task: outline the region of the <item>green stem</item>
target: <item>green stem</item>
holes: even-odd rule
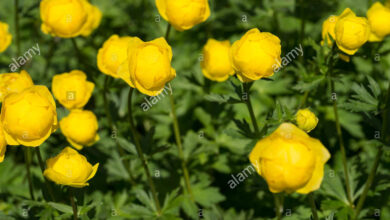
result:
[[[172,114],[174,130],[176,143],[177,145],[179,157],[181,161],[181,164],[184,176],[185,183],[187,192],[189,193],[191,199],[193,200],[193,196],[191,187],[189,174],[184,156],[182,144],[179,125],[176,113],[175,106],[174,98],[172,93],[170,93],[171,112]]]
[[[329,77],[331,92],[332,99],[333,105],[333,109],[335,117],[335,123],[341,152],[342,156],[342,160],[344,172],[344,176],[346,185],[347,195],[348,201],[350,206],[353,207],[352,192],[350,186],[349,172],[348,170],[346,154],[343,137],[342,131],[339,118],[337,102],[337,96],[333,97],[333,94],[337,94],[335,92],[335,84],[333,78],[332,80],[332,76],[334,65],[334,54],[336,49],[334,44],[330,56],[329,68],[327,76]]]
[[[109,89],[109,82],[110,76],[106,75],[104,85],[103,95],[102,93],[104,103],[105,111],[109,126],[112,132],[113,131],[117,131],[117,127],[113,122],[109,107],[108,95]],[[132,174],[129,162],[126,160],[121,160],[129,176],[129,180],[132,185],[134,186],[137,184],[136,183]],[[114,138],[117,148],[117,150],[122,159],[124,157],[126,155],[117,138]]]
[[[47,76],[48,71],[55,51],[56,45],[56,43],[54,37],[51,41],[50,47],[48,53],[45,66],[44,71],[44,76]]]
[[[45,168],[43,160],[41,155],[40,148],[38,147],[35,148],[37,156],[41,170],[42,174],[43,175]],[[44,177],[46,176],[43,176],[45,183],[46,186],[50,196],[53,202],[54,200],[55,202],[55,199],[52,187],[51,186],[49,181],[48,183],[48,180]],[[42,190],[42,195],[43,193],[43,188]]]
[[[70,187],[68,188],[70,201],[73,211],[73,219],[75,220],[79,219],[78,218],[77,203],[76,205],[73,193],[73,189]]]
[[[31,155],[30,148],[28,147],[24,147],[23,150],[24,150],[25,164],[26,164],[27,178],[29,186],[29,188],[30,196],[31,200],[35,200],[35,198],[33,190],[33,185],[31,177],[31,172],[30,168],[31,160]]]
[[[314,197],[313,192],[311,193],[309,193],[308,197],[310,202],[311,208],[313,219],[314,220],[319,220],[319,219],[316,206]]]
[[[129,94],[128,97],[128,112],[130,125],[130,129],[132,133],[133,138],[136,148],[139,157],[142,163],[144,170],[146,174],[149,185],[152,192],[153,199],[154,199],[157,211],[158,216],[162,215],[161,214],[161,209],[154,183],[149,171],[147,159],[144,156],[139,139],[138,134],[136,130],[133,118],[132,105],[132,96],[134,89],[135,88],[130,88]]]
[[[281,220],[282,219],[283,207],[283,197],[282,199],[283,195],[281,194],[272,194],[274,195],[275,207],[276,218],[277,220]]]
[[[302,100],[299,106],[299,109],[304,108],[307,100],[308,99],[309,91],[306,91],[303,96]]]
[[[17,49],[17,56],[21,55],[20,54],[21,49],[20,42],[20,38],[19,21],[19,0],[14,0],[14,8],[15,14],[14,14],[15,32],[15,42]]]
[[[249,84],[247,83],[243,83],[243,89],[245,93],[247,98],[244,100],[248,109],[254,129],[255,133],[258,134],[259,134],[259,130],[255,115],[253,109],[251,102],[249,88]]]
[[[170,93],[171,113],[172,113],[174,129],[176,143],[178,150],[179,157],[181,161],[181,167],[183,172],[186,189],[189,195],[191,200],[194,201],[194,199],[191,187],[190,180],[190,176],[187,167],[187,162],[184,157],[183,149],[181,139],[180,130],[178,121],[175,108],[175,104],[173,95]],[[166,41],[168,42],[171,28],[171,25],[168,23],[166,31],[165,36]]]
[[[379,166],[379,164],[383,151],[383,146],[380,146],[376,155],[373,166],[372,167],[362,193],[359,199],[353,218],[354,220],[358,218],[361,210],[362,209],[369,190],[375,178],[376,173]],[[388,131],[387,133],[388,125],[388,117],[390,113],[390,80],[389,78],[389,83],[385,100],[385,104],[383,114],[383,122],[381,131],[380,135],[383,139],[386,143]],[[381,136],[384,135],[384,137]]]

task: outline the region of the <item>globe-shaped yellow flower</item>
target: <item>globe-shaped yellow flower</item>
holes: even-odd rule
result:
[[[151,96],[156,96],[162,92],[166,83],[170,82],[176,75],[176,71],[171,66],[172,54],[172,50],[164,38],[159,38],[148,42],[144,42],[138,38],[134,37],[129,44],[128,49],[128,57],[121,66],[119,72],[119,76],[131,86],[133,86],[138,89],[141,93]]]
[[[258,141],[256,145],[249,156],[250,161],[257,171],[266,181],[271,192],[275,193],[284,192],[290,193],[295,191],[302,194],[306,194],[316,190],[320,187],[324,173],[324,165],[331,156],[328,151],[319,140],[310,137],[303,131],[290,123],[283,123],[270,135]]]
[[[25,89],[30,87],[34,85],[32,80],[29,74],[24,70],[23,70],[19,73],[6,73],[0,74],[0,102],[4,101],[3,100],[8,94],[13,93],[17,93],[22,91]]]
[[[70,38],[75,37],[81,35],[86,36],[90,34],[92,30],[98,26],[100,22],[101,18],[101,12],[96,7],[91,5],[88,1],[84,0],[42,0],[40,4],[40,14],[42,22],[41,28],[44,33],[64,38]]]
[[[230,51],[230,55],[233,67],[239,79],[243,82],[249,82],[273,75],[274,71],[280,67],[281,55],[281,46],[280,39],[276,36],[267,32],[261,32],[256,28],[250,30],[239,40],[234,43]]]
[[[317,125],[319,120],[318,119],[315,114],[308,109],[299,109],[296,115],[296,121],[299,128],[307,132],[309,132],[314,129]]]
[[[346,53],[346,54],[351,55],[355,54],[362,45],[367,42],[370,34],[370,28],[367,19],[362,17],[357,17],[351,9],[347,8],[343,12],[339,17],[335,27],[335,36],[336,43],[339,49]]]
[[[65,185],[77,188],[81,188],[90,185],[86,182],[94,177],[97,171],[99,164],[99,162],[93,166],[88,162],[86,158],[75,150],[70,147],[67,147],[61,151],[61,153],[54,157],[47,160],[46,163],[46,169],[44,172],[44,176],[50,180],[56,183],[61,185]]]
[[[8,47],[11,43],[12,39],[12,35],[9,33],[8,28],[9,28],[8,24],[1,22],[0,23],[0,53],[4,52]]]
[[[198,24],[203,22],[207,20],[210,15],[210,10],[208,0],[156,0],[156,5],[159,12],[161,16],[173,26],[176,30],[181,31],[187,30]]]
[[[62,132],[70,144],[77,149],[80,150],[85,146],[90,146],[99,140],[99,135],[97,134],[98,126],[98,122],[96,117],[93,112],[86,110],[82,110],[76,109],[71,111],[69,115],[61,119],[60,123],[60,127]]]
[[[132,37],[120,37],[117,35],[112,35],[109,39],[104,42],[103,47],[99,49],[97,57],[97,62],[99,70],[106,74],[115,78],[120,78],[119,74],[120,68],[124,67],[126,70],[125,76],[129,77],[128,71],[128,67],[126,65],[120,66],[127,58],[128,54],[128,47],[132,40],[137,40]]]
[[[390,7],[385,7],[382,3],[378,2],[375,2],[370,8],[367,12],[367,16],[369,24],[371,29],[371,33],[369,39],[369,41],[382,41],[384,37],[390,34]]]
[[[70,109],[79,109],[84,107],[89,100],[91,96],[94,89],[94,83],[88,81],[85,73],[79,70],[74,70],[68,73],[58,74],[53,77],[52,84],[52,91],[55,97],[65,108]]]
[[[229,55],[231,45],[228,40],[224,41],[218,41],[214,39],[209,39],[203,49],[203,59],[201,63],[202,72],[205,77],[211,80],[221,82],[227,80],[230,75],[234,75],[234,72]]]
[[[0,122],[0,163],[3,162],[5,155],[7,143],[4,135],[3,127],[1,121]]]
[[[8,145],[22,145],[30,147],[36,147],[42,144],[58,127],[56,107],[53,97],[46,86],[33,86],[26,89],[19,93],[14,93],[10,94],[4,99],[1,111],[1,121],[3,125],[5,137]]]
[[[335,40],[335,27],[336,23],[338,20],[338,16],[332,15],[322,23],[322,39],[323,39],[321,43],[323,46],[325,39],[328,45],[332,45],[332,39]]]

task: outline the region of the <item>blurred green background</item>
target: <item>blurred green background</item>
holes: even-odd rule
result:
[[[143,135],[142,142],[161,201],[166,209],[163,219],[270,219],[274,217],[274,207],[273,198],[264,180],[256,174],[251,175],[232,190],[227,182],[249,165],[248,155],[256,141],[245,135],[250,118],[244,104],[232,104],[226,99],[238,97],[235,91],[238,81],[234,77],[223,83],[216,83],[203,78],[199,63],[203,46],[209,38],[234,41],[240,38],[247,30],[257,27],[262,31],[271,32],[280,38],[282,43],[282,56],[301,44],[304,49],[304,55],[296,59],[272,77],[273,81],[263,80],[256,81],[252,87],[252,101],[259,124],[268,134],[283,121],[290,121],[300,105],[304,92],[308,93],[306,104],[320,119],[319,125],[310,135],[319,139],[331,151],[332,157],[327,166],[322,187],[316,194],[321,218],[336,219],[345,219],[350,209],[345,203],[346,197],[343,184],[341,160],[334,123],[334,116],[329,93],[324,75],[325,63],[321,60],[328,51],[320,46],[322,22],[331,14],[339,14],[348,6],[359,16],[364,16],[372,1],[362,0],[272,0],[210,0],[211,16],[207,21],[185,32],[171,31],[169,42],[173,50],[173,65],[178,75],[171,83],[176,101],[185,155],[188,163],[196,204],[183,197],[180,164],[174,139],[168,97],[164,98],[146,112],[140,107],[146,95],[136,92],[134,112],[138,131]],[[90,186],[76,191],[82,219],[153,219],[152,203],[141,165],[131,140],[127,114],[127,96],[129,88],[122,80],[112,80],[109,93],[110,109],[119,130],[114,131],[109,128],[103,104],[104,75],[97,70],[96,59],[97,51],[112,34],[136,36],[148,41],[165,35],[167,22],[160,18],[154,0],[91,0],[103,13],[102,23],[88,38],[77,37],[76,41],[84,59],[79,59],[70,39],[54,38],[42,33],[40,29],[39,0],[20,0],[20,17],[21,51],[24,52],[38,43],[41,54],[33,57],[23,68],[29,72],[34,82],[51,87],[52,75],[79,69],[87,73],[88,79],[96,84],[93,96],[85,108],[91,110],[98,116],[100,141],[91,147],[84,148],[81,153],[86,156],[91,164],[100,163],[98,173],[90,182]],[[375,107],[380,105],[390,74],[390,41],[388,37],[384,42],[364,45],[349,63],[337,62],[336,87],[340,109],[340,117],[344,135],[353,188],[357,198],[366,179],[379,143],[374,139],[381,122]],[[72,213],[67,199],[60,186],[55,186],[57,204],[30,200],[24,165],[23,153],[20,147],[8,147],[5,160],[0,166],[0,219],[53,219],[69,219]],[[390,219],[390,154],[386,148],[375,182],[368,196],[363,214],[369,219]],[[15,44],[14,9],[13,0],[1,0],[0,5],[0,21],[8,23],[13,37],[12,45],[0,55],[0,73],[10,72],[9,64],[17,57]],[[284,219],[310,219],[310,206],[306,197],[297,193],[285,197]],[[44,158],[52,157],[69,145],[59,130],[40,147]],[[351,102],[361,87],[379,91],[373,95],[373,103],[362,112]],[[33,177],[36,195],[40,195],[40,186],[45,187],[37,161],[34,155]],[[129,160],[132,172],[137,181],[136,187],[129,184],[128,175],[120,160]],[[129,156],[121,158],[116,150],[117,140]],[[59,119],[69,113],[58,103],[57,108]]]

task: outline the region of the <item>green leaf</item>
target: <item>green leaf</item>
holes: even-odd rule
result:
[[[238,99],[232,97],[228,95],[223,95],[211,93],[211,94],[206,95],[205,98],[206,100],[211,102],[215,102],[219,104],[228,103],[233,104],[242,103],[242,101]]]
[[[73,210],[71,206],[59,203],[51,202],[47,203],[52,207],[59,211],[64,213],[71,214],[73,213]]]

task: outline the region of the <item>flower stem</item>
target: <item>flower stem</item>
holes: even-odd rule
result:
[[[15,42],[17,49],[17,56],[21,55],[20,54],[21,49],[20,42],[20,38],[19,21],[19,0],[14,0],[14,15],[15,33]]]
[[[79,219],[78,218],[77,203],[76,205],[73,193],[73,189],[70,187],[68,189],[70,201],[73,211],[73,219],[75,220]]]
[[[383,151],[383,146],[380,146],[376,155],[373,166],[372,167],[362,193],[357,204],[357,205],[353,218],[354,220],[358,218],[361,210],[362,209],[369,190],[375,178],[375,175],[377,171],[379,164]],[[388,127],[388,117],[390,113],[390,80],[389,78],[389,83],[385,100],[385,104],[383,114],[383,122],[381,132],[380,134],[382,139],[386,142],[388,133],[387,129]],[[382,135],[386,135],[383,138]]]
[[[102,93],[104,103],[105,111],[108,123],[111,130],[116,132],[117,131],[117,127],[113,121],[112,118],[109,107],[108,94],[109,86],[109,82],[110,76],[106,75],[104,86],[103,95]],[[137,184],[136,183],[133,176],[131,171],[129,162],[126,160],[121,160],[123,165],[125,168],[129,176],[129,180],[133,187]],[[114,139],[116,144],[118,152],[122,159],[125,155],[126,155],[117,138],[115,137]]]
[[[190,182],[189,173],[187,167],[186,161],[184,157],[183,149],[181,139],[180,130],[178,121],[176,113],[175,106],[174,98],[172,93],[170,93],[171,112],[172,114],[174,130],[176,143],[177,145],[179,157],[181,161],[181,164],[184,176],[185,183],[187,192],[189,193],[191,199],[193,200],[193,196],[191,187]]]
[[[132,133],[133,138],[139,158],[141,159],[144,170],[146,174],[149,185],[152,192],[153,199],[154,199],[157,211],[158,216],[162,215],[161,214],[161,209],[154,183],[151,177],[150,172],[148,166],[147,158],[145,158],[142,150],[137,131],[136,131],[134,122],[133,118],[132,105],[132,96],[134,89],[135,88],[130,88],[129,94],[128,97],[128,112],[130,125],[130,129]]]
[[[24,150],[25,164],[26,164],[27,178],[29,186],[29,188],[30,196],[31,200],[35,200],[35,198],[33,190],[33,185],[31,177],[31,172],[30,168],[31,160],[31,155],[30,148],[28,147],[24,147],[23,150]]]
[[[313,219],[314,220],[319,220],[319,219],[316,206],[313,192],[311,193],[309,193],[308,197],[310,202],[311,208]]]
[[[283,207],[283,195],[281,194],[273,194],[274,196],[275,208],[276,218],[277,220],[281,220],[282,219]]]
[[[332,50],[330,54],[330,58],[329,67],[327,75],[330,82],[330,86],[333,105],[333,109],[335,117],[335,121],[336,129],[339,141],[340,148],[342,156],[342,160],[344,172],[344,176],[346,185],[347,195],[348,201],[350,206],[353,207],[352,194],[352,192],[350,186],[349,172],[348,170],[346,154],[343,138],[342,131],[339,118],[337,102],[337,97],[335,91],[335,84],[333,78],[332,80],[332,76],[334,65],[334,55],[336,48],[335,44],[334,46],[333,44]],[[335,97],[332,96],[335,95]]]
[[[244,93],[245,93],[247,98],[245,99],[244,100],[247,106],[248,110],[250,114],[251,119],[254,129],[255,133],[258,134],[259,132],[259,130],[255,115],[253,109],[251,102],[249,90],[249,84],[247,83],[243,83],[243,87]]]
[[[35,148],[37,156],[41,170],[42,174],[43,175],[45,169],[44,162],[43,162],[40,150],[40,148],[38,147]],[[51,186],[49,181],[48,183],[48,181],[45,177],[44,175],[43,177],[45,182],[45,184],[52,200],[53,201],[55,201],[55,199],[52,187]],[[43,193],[43,188],[42,190],[42,195]]]

